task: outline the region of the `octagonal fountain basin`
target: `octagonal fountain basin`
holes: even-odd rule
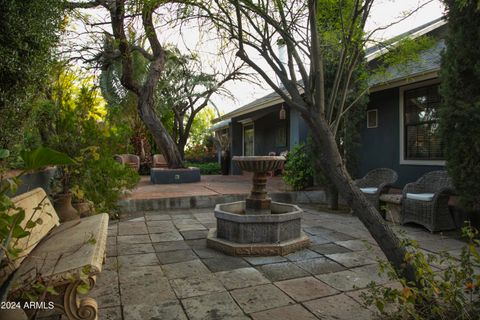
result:
[[[207,240],[207,246],[231,255],[242,256],[260,256],[283,255],[308,247],[310,243],[309,239],[301,230],[301,218],[304,212],[296,205],[275,202],[271,202],[270,214],[246,214],[246,201],[235,202],[217,205],[214,212],[217,220],[217,228],[210,230]]]

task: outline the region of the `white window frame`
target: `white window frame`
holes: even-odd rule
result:
[[[253,133],[254,131],[253,138],[253,142],[252,140],[253,146],[253,155],[255,155],[255,125],[253,121],[250,121],[246,122],[242,122],[242,156],[245,156],[245,152],[244,137],[244,131],[246,126],[248,126],[252,125]]]
[[[378,128],[378,109],[370,109],[368,110],[367,111],[367,128]],[[375,124],[374,126],[370,126],[369,123],[369,113],[372,113],[370,112],[375,112]]]
[[[399,138],[400,142],[399,144],[400,150],[399,155],[399,163],[402,165],[415,165],[438,166],[445,166],[446,162],[445,160],[407,160],[404,153],[405,149],[404,128],[404,92],[409,90],[440,83],[439,78],[430,80],[405,86],[399,88]]]

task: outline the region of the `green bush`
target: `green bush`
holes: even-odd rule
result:
[[[192,163],[186,162],[185,165],[187,167],[196,167],[200,169],[200,173],[203,175],[212,175],[221,174],[221,168],[220,164],[216,162],[204,163]]]
[[[480,38],[480,30],[479,26],[480,13],[478,2],[472,0],[464,1],[444,0],[448,11],[447,15],[448,21],[448,34],[446,40],[446,49],[443,55],[440,75],[442,80],[440,90],[442,97],[440,112],[440,131],[443,139],[447,170],[453,181],[462,203],[467,209],[480,210],[480,128],[479,124],[480,104],[480,69],[478,49]]]
[[[295,190],[300,190],[304,189],[312,184],[315,170],[314,169],[310,154],[311,154],[309,145],[303,144],[299,144],[288,154],[286,163],[284,168],[284,172],[282,177],[284,181],[288,184]]]
[[[372,282],[369,286],[367,292],[362,294],[365,306],[376,306],[380,312],[380,319],[403,320],[423,319],[427,320],[448,319],[477,319],[480,312],[480,301],[479,297],[480,277],[478,266],[480,262],[480,256],[478,249],[480,243],[478,239],[479,231],[469,226],[462,229],[464,237],[468,240],[466,246],[462,249],[459,261],[445,252],[439,255],[425,254],[418,250],[418,242],[410,240],[403,240],[401,244],[407,247],[408,253],[404,259],[414,267],[417,284],[409,282],[402,277],[398,277],[391,264],[381,263],[380,272],[386,272],[390,280],[395,281],[399,286],[378,286]],[[440,272],[436,271],[430,266],[434,264],[445,269]]]
[[[97,212],[106,212],[113,216],[117,210],[117,201],[125,191],[133,188],[140,181],[140,176],[131,167],[122,165],[115,161],[110,155],[97,153],[98,148],[91,147],[84,150],[83,155],[76,159],[81,161],[79,168],[81,171],[73,185],[73,189],[78,191],[74,194],[78,198],[84,198],[93,202]]]

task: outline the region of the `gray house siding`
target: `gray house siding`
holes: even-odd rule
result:
[[[378,128],[367,128],[366,122],[361,131],[361,144],[358,150],[358,164],[359,177],[363,176],[369,171],[376,168],[383,167],[391,168],[397,172],[399,176],[396,187],[402,188],[405,184],[416,180],[424,174],[430,171],[437,170],[443,170],[444,166],[420,165],[408,165],[400,164],[400,141],[399,96],[400,91],[399,87],[371,93],[370,100],[367,110],[378,109]]]
[[[231,156],[239,156],[243,154],[243,126],[242,121],[248,119],[252,120],[254,127],[254,151],[255,155],[268,155],[269,152],[275,152],[278,154],[286,150],[291,150],[291,148],[297,144],[305,141],[308,133],[305,122],[301,117],[298,112],[290,110],[288,107],[285,107],[287,117],[284,121],[279,119],[279,113],[281,105],[274,106],[232,118],[230,126],[231,138]],[[285,144],[278,144],[276,139],[277,131],[279,126],[284,126],[286,131]],[[241,170],[232,162],[230,168],[230,174],[242,174]]]

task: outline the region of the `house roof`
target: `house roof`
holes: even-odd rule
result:
[[[369,84],[370,88],[395,82],[403,79],[412,78],[424,74],[439,70],[441,63],[441,53],[445,47],[445,42],[443,39],[439,39],[433,46],[421,52],[418,58],[400,66],[392,67],[388,67],[385,72],[369,79]]]
[[[388,45],[382,44],[369,47],[365,50],[365,57],[368,62],[371,61],[387,52],[388,49],[395,46],[395,45],[399,44],[400,40],[407,38],[415,39],[432,31],[439,28],[447,23],[447,22],[443,16],[410,30],[395,37],[387,41]]]
[[[403,79],[420,75],[430,72],[439,70],[440,66],[441,53],[445,46],[444,40],[440,39],[430,48],[421,52],[418,59],[400,67],[389,67],[382,76],[378,76],[369,80],[369,85],[371,88],[390,83]],[[426,34],[446,24],[444,17],[440,17],[434,20],[401,34],[390,40],[388,46],[382,45],[373,46],[366,49],[365,53],[367,62],[372,61],[387,52],[389,48],[393,47],[398,44],[400,40],[409,37],[413,39]],[[272,92],[226,114],[213,120],[214,123],[227,119],[231,122],[231,118],[269,107],[284,102],[277,92]]]

